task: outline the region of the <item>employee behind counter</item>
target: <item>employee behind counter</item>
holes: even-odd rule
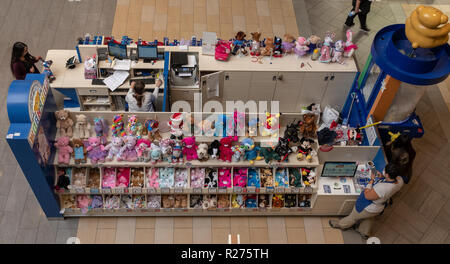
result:
[[[156,101],[158,97],[159,89],[163,82],[159,77],[156,81],[156,87],[152,93],[145,91],[145,86],[144,82],[140,81],[133,81],[125,99],[128,104],[129,112],[155,112]]]

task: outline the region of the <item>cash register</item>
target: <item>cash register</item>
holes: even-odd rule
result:
[[[173,52],[171,55],[171,76],[170,80],[172,85],[177,86],[195,86],[198,82],[198,69],[197,60],[195,55],[191,55],[184,52]]]

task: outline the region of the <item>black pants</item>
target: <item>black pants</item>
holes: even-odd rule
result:
[[[358,15],[360,21],[361,27],[366,27],[367,14],[370,12],[371,2],[372,1],[366,0],[361,0],[360,7],[358,8],[362,11],[356,14]],[[345,24],[349,26],[351,26],[356,15],[352,16],[348,16],[346,21]],[[356,0],[353,0],[353,7],[351,11],[354,11],[356,6]]]

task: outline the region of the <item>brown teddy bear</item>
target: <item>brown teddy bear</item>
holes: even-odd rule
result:
[[[316,121],[316,115],[314,114],[308,113],[310,114],[304,114],[303,117],[303,121],[301,122],[300,129],[300,133],[302,133],[303,137],[307,137],[314,138],[316,137],[316,128],[317,130]]]
[[[177,208],[187,208],[187,196],[185,195],[175,195],[175,202],[174,207]]]
[[[230,206],[230,199],[229,195],[218,195],[217,198],[218,202],[217,200],[218,208],[229,208]]]
[[[87,182],[87,187],[90,188],[100,188],[100,172],[98,168],[93,168],[89,170],[89,176]]]
[[[265,47],[261,49],[261,55],[266,56],[270,56],[273,52],[274,46],[274,42],[273,38],[267,38],[265,41]]]
[[[424,48],[432,48],[440,46],[447,43],[449,39],[450,25],[448,22],[448,17],[440,11],[440,10],[430,6],[419,5],[406,20],[405,27],[406,36],[412,44],[412,47],[415,49],[419,47]]]
[[[73,139],[71,145],[73,149],[73,150],[72,154],[74,158],[75,164],[86,163],[86,154],[87,152],[84,144],[82,140],[80,139]]]
[[[247,55],[247,51],[245,47],[245,40],[246,34],[242,31],[237,32],[237,33],[233,42],[233,50],[230,52],[234,55],[235,55],[239,52],[240,52],[244,55]]]
[[[163,195],[162,198],[162,202],[163,208],[173,208],[175,203],[175,200],[173,195]]]
[[[137,169],[132,169],[131,176],[132,174],[131,187],[137,187],[142,188],[144,185],[144,173],[142,169],[141,169],[135,168]]]
[[[57,129],[59,130],[61,138],[62,137],[66,136],[68,137],[72,137],[73,133],[73,132],[72,128],[74,123],[72,119],[69,117],[69,113],[71,113],[67,110],[60,110],[55,112],[55,116],[57,120],[56,125]]]
[[[263,168],[265,169],[261,169],[261,180],[260,178],[261,183],[261,187],[272,187],[274,186],[273,179],[273,173],[272,169],[268,168]]]

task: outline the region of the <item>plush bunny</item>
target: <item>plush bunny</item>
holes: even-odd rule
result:
[[[354,51],[359,47],[352,42],[353,34],[352,30],[350,29],[349,28],[346,32],[347,39],[344,45],[344,57],[352,57],[354,53]]]
[[[87,118],[84,114],[80,114],[75,116],[76,118],[74,134],[74,137],[82,139],[86,139],[90,137],[90,133],[91,125],[88,123]]]
[[[187,137],[182,140],[182,141],[184,144],[183,150],[183,154],[186,158],[187,161],[196,160],[198,159],[197,153],[196,151],[198,147],[197,146],[195,140],[195,136],[191,136],[193,137]]]
[[[70,161],[71,154],[73,151],[72,147],[69,146],[70,141],[69,137],[61,137],[59,138],[58,138],[56,144],[55,142],[55,146],[58,150],[58,163],[63,164],[68,164]]]
[[[101,143],[100,139],[96,137],[91,137],[88,139],[89,145],[87,148],[88,153],[88,157],[90,158],[92,163],[102,162],[106,161],[105,160],[106,155],[105,148]]]

